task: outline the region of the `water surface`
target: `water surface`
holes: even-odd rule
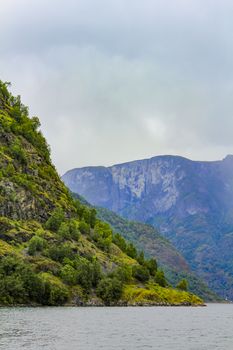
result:
[[[115,349],[122,350],[149,349],[172,350],[201,350],[208,349],[233,350],[233,305],[210,304],[206,307],[131,307],[122,308],[118,307],[100,308],[71,308],[67,307],[47,308],[0,308],[0,349],[9,350],[25,349],[36,350],[110,350]]]

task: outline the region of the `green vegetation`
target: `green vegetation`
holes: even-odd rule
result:
[[[147,258],[156,257],[159,267],[162,268],[165,273],[168,284],[176,287],[180,280],[185,279],[188,283],[188,290],[207,301],[221,301],[222,299],[209,289],[204,281],[203,281],[190,271],[189,267],[184,259],[171,243],[168,240],[161,236],[155,228],[149,225],[138,222],[129,221],[113,212],[105,208],[100,208],[96,208],[98,218],[110,224],[114,232],[120,233],[114,235],[114,239],[117,239],[121,245],[121,249],[125,251],[124,242],[120,240],[122,236],[128,241],[132,242],[138,250],[143,250]],[[74,197],[79,199],[83,203],[90,206],[90,204],[77,194],[73,194]]]
[[[21,102],[20,97],[13,97],[7,88],[9,84],[0,82],[0,239],[0,305],[24,304],[57,305],[71,304],[76,305],[90,305],[135,304],[138,298],[131,293],[130,299],[125,290],[138,289],[144,294],[153,293],[156,288],[163,290],[166,297],[172,293],[182,296],[180,304],[190,303],[190,294],[169,288],[162,288],[161,284],[168,285],[164,275],[157,267],[157,260],[145,258],[143,252],[137,250],[133,243],[114,233],[109,225],[96,217],[96,210],[88,207],[73,199],[69,192],[60,179],[55,169],[51,163],[49,149],[45,140],[39,129],[40,124],[38,118],[29,118],[27,109]],[[203,303],[200,299],[193,297],[193,304]]]
[[[188,284],[186,280],[187,279],[182,279],[177,285],[176,287],[181,290],[187,291],[188,289]]]
[[[97,296],[98,296],[103,300],[106,305],[111,305],[112,302],[118,302],[122,296],[123,289],[123,285],[121,281],[115,277],[111,278],[107,277],[107,278],[102,279],[98,285],[97,292]]]

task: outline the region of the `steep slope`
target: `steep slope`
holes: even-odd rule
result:
[[[221,300],[216,294],[211,291],[204,282],[194,274],[191,271],[186,261],[183,257],[169,241],[159,234],[159,232],[152,226],[138,222],[127,220],[113,212],[105,208],[95,207],[97,213],[97,217],[111,225],[114,232],[119,233],[127,240],[131,242],[140,250],[144,251],[146,257],[150,258],[151,257],[157,259],[158,263],[166,273],[168,280],[171,285],[176,286],[179,280],[185,279],[188,281],[189,291],[198,295],[206,301],[219,301]],[[91,207],[91,206],[81,195],[73,194],[74,197],[79,199],[81,203]]]
[[[8,89],[8,84],[0,82],[0,268],[0,304],[33,304],[58,305],[69,303],[76,305],[131,304],[199,304],[203,303],[198,297],[184,291],[166,288],[167,284],[162,272],[157,270],[156,261],[152,259],[147,260],[120,236],[114,235],[110,226],[96,218],[95,210],[86,207],[73,199],[69,192],[60,179],[50,160],[49,151],[45,140],[39,129],[39,120],[35,118],[29,118],[27,108],[21,103],[20,98],[12,96]]]
[[[126,218],[150,224],[158,228],[161,233],[172,242],[188,261],[192,269],[216,292],[225,298],[233,299],[233,257],[232,252],[233,236],[233,157],[229,155],[221,161],[207,162],[198,162],[175,156],[160,156],[149,159],[120,164],[108,168],[102,167],[88,167],[69,171],[63,176],[63,180],[71,190],[84,196],[91,204],[104,207],[116,212]]]

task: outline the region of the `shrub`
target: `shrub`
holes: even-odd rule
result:
[[[186,279],[182,279],[177,285],[176,288],[181,289],[179,290],[187,291],[188,289],[188,283]]]
[[[111,227],[106,223],[98,221],[95,226],[94,231],[93,238],[97,244],[98,247],[107,252],[109,252],[109,251],[112,241],[113,234],[112,233]]]
[[[13,256],[9,256],[2,259],[0,263],[0,303],[4,304],[23,303],[29,301],[33,301],[37,303],[46,303],[45,296],[45,287],[43,282],[37,274],[27,265],[20,259]]]
[[[126,250],[127,256],[128,254],[131,258],[136,259],[137,257],[137,251],[133,244],[131,243],[130,242],[127,246]]]
[[[79,229],[82,234],[90,234],[90,224],[89,226],[86,222],[82,221],[79,223]]]
[[[136,260],[137,260],[140,265],[143,265],[145,261],[144,254],[144,253],[142,250],[137,256]]]
[[[106,305],[110,305],[111,303],[115,303],[121,298],[123,289],[123,285],[121,281],[115,277],[113,278],[106,277],[99,282],[97,289],[97,296],[101,298]]]
[[[23,165],[27,164],[27,156],[20,143],[18,139],[13,143],[13,144],[10,149],[12,155],[14,159],[15,159],[20,163]]]
[[[41,251],[45,248],[46,242],[43,238],[36,235],[30,239],[28,247],[28,251],[29,255],[35,255],[36,252],[40,252]]]
[[[77,276],[77,272],[72,266],[67,264],[68,265],[63,266],[60,273],[62,279],[65,283],[70,285],[74,285],[76,284]]]
[[[117,245],[123,252],[126,252],[127,246],[127,244],[125,240],[120,234],[117,233],[113,235],[113,243]]]
[[[52,275],[48,273],[43,273],[39,276],[43,282],[44,286],[44,290],[42,295],[41,296],[41,303],[45,305],[49,305],[53,306],[62,305],[68,300],[69,294],[67,287],[57,278]]]
[[[132,270],[131,266],[127,265],[123,265],[114,270],[114,271],[111,275],[116,277],[121,281],[124,283],[130,282],[132,279]]]
[[[145,267],[140,265],[137,265],[133,266],[133,277],[142,282],[147,282],[149,280],[150,276],[148,269]]]
[[[100,265],[96,262],[92,263],[88,261],[88,260],[84,258],[80,258],[80,259],[76,261],[77,277],[77,283],[81,285],[87,293],[89,293],[92,287],[96,286],[98,284],[99,280],[101,277],[101,270]]]
[[[69,226],[66,222],[62,222],[60,225],[59,229],[58,230],[58,235],[62,237],[63,238],[67,239],[70,238]]]
[[[76,220],[72,219],[70,219],[68,224],[69,228],[70,238],[74,239],[74,240],[78,241],[80,237],[79,224]]]
[[[61,224],[61,223],[65,221],[65,218],[63,210],[60,208],[56,208],[52,213],[50,217],[47,221],[45,225],[47,229],[52,231],[57,232]]]
[[[147,260],[144,262],[144,266],[148,269],[151,276],[155,276],[157,271],[157,261],[155,259],[151,258],[152,259]]]
[[[72,259],[70,260],[74,259],[75,254],[72,248],[68,242],[67,243],[58,245],[52,245],[48,250],[47,254],[50,259],[51,257],[51,259],[62,263],[65,258]]]
[[[162,270],[158,270],[155,277],[156,284],[157,282],[160,286],[165,287],[167,286],[167,282],[163,271]]]

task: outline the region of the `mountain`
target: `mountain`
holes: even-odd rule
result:
[[[19,304],[30,305],[109,305],[113,304],[124,305],[172,305],[181,305],[203,304],[201,299],[186,291],[184,281],[179,285],[179,289],[169,288],[163,272],[157,269],[157,262],[153,259],[147,259],[119,235],[114,234],[110,226],[97,218],[94,209],[87,207],[74,199],[59,177],[55,168],[51,163],[49,151],[46,141],[39,130],[39,121],[37,117],[29,118],[28,109],[23,105],[19,96],[15,97],[9,92],[8,84],[0,82],[0,305],[15,305]]]
[[[188,283],[189,289],[191,292],[198,295],[207,302],[222,301],[219,297],[209,289],[205,283],[193,273],[191,271],[187,262],[184,258],[171,243],[158,232],[153,226],[134,221],[130,221],[105,208],[91,206],[82,196],[73,193],[74,197],[79,199],[81,203],[96,209],[97,217],[111,225],[112,228],[115,233],[120,233],[126,240],[132,242],[140,250],[144,251],[146,257],[148,258],[152,257],[157,259],[158,263],[166,273],[166,277],[171,285],[176,286],[179,280],[186,279]]]
[[[233,156],[229,155],[222,160],[208,162],[194,161],[178,156],[160,156],[149,159],[130,162],[109,167],[88,167],[70,170],[63,176],[63,180],[68,187],[86,198],[91,204],[109,209],[130,220],[134,220],[150,224],[159,229],[162,235],[170,240],[186,259],[193,270],[207,283],[210,288],[223,297],[233,300],[233,257],[232,253],[233,241]]]

